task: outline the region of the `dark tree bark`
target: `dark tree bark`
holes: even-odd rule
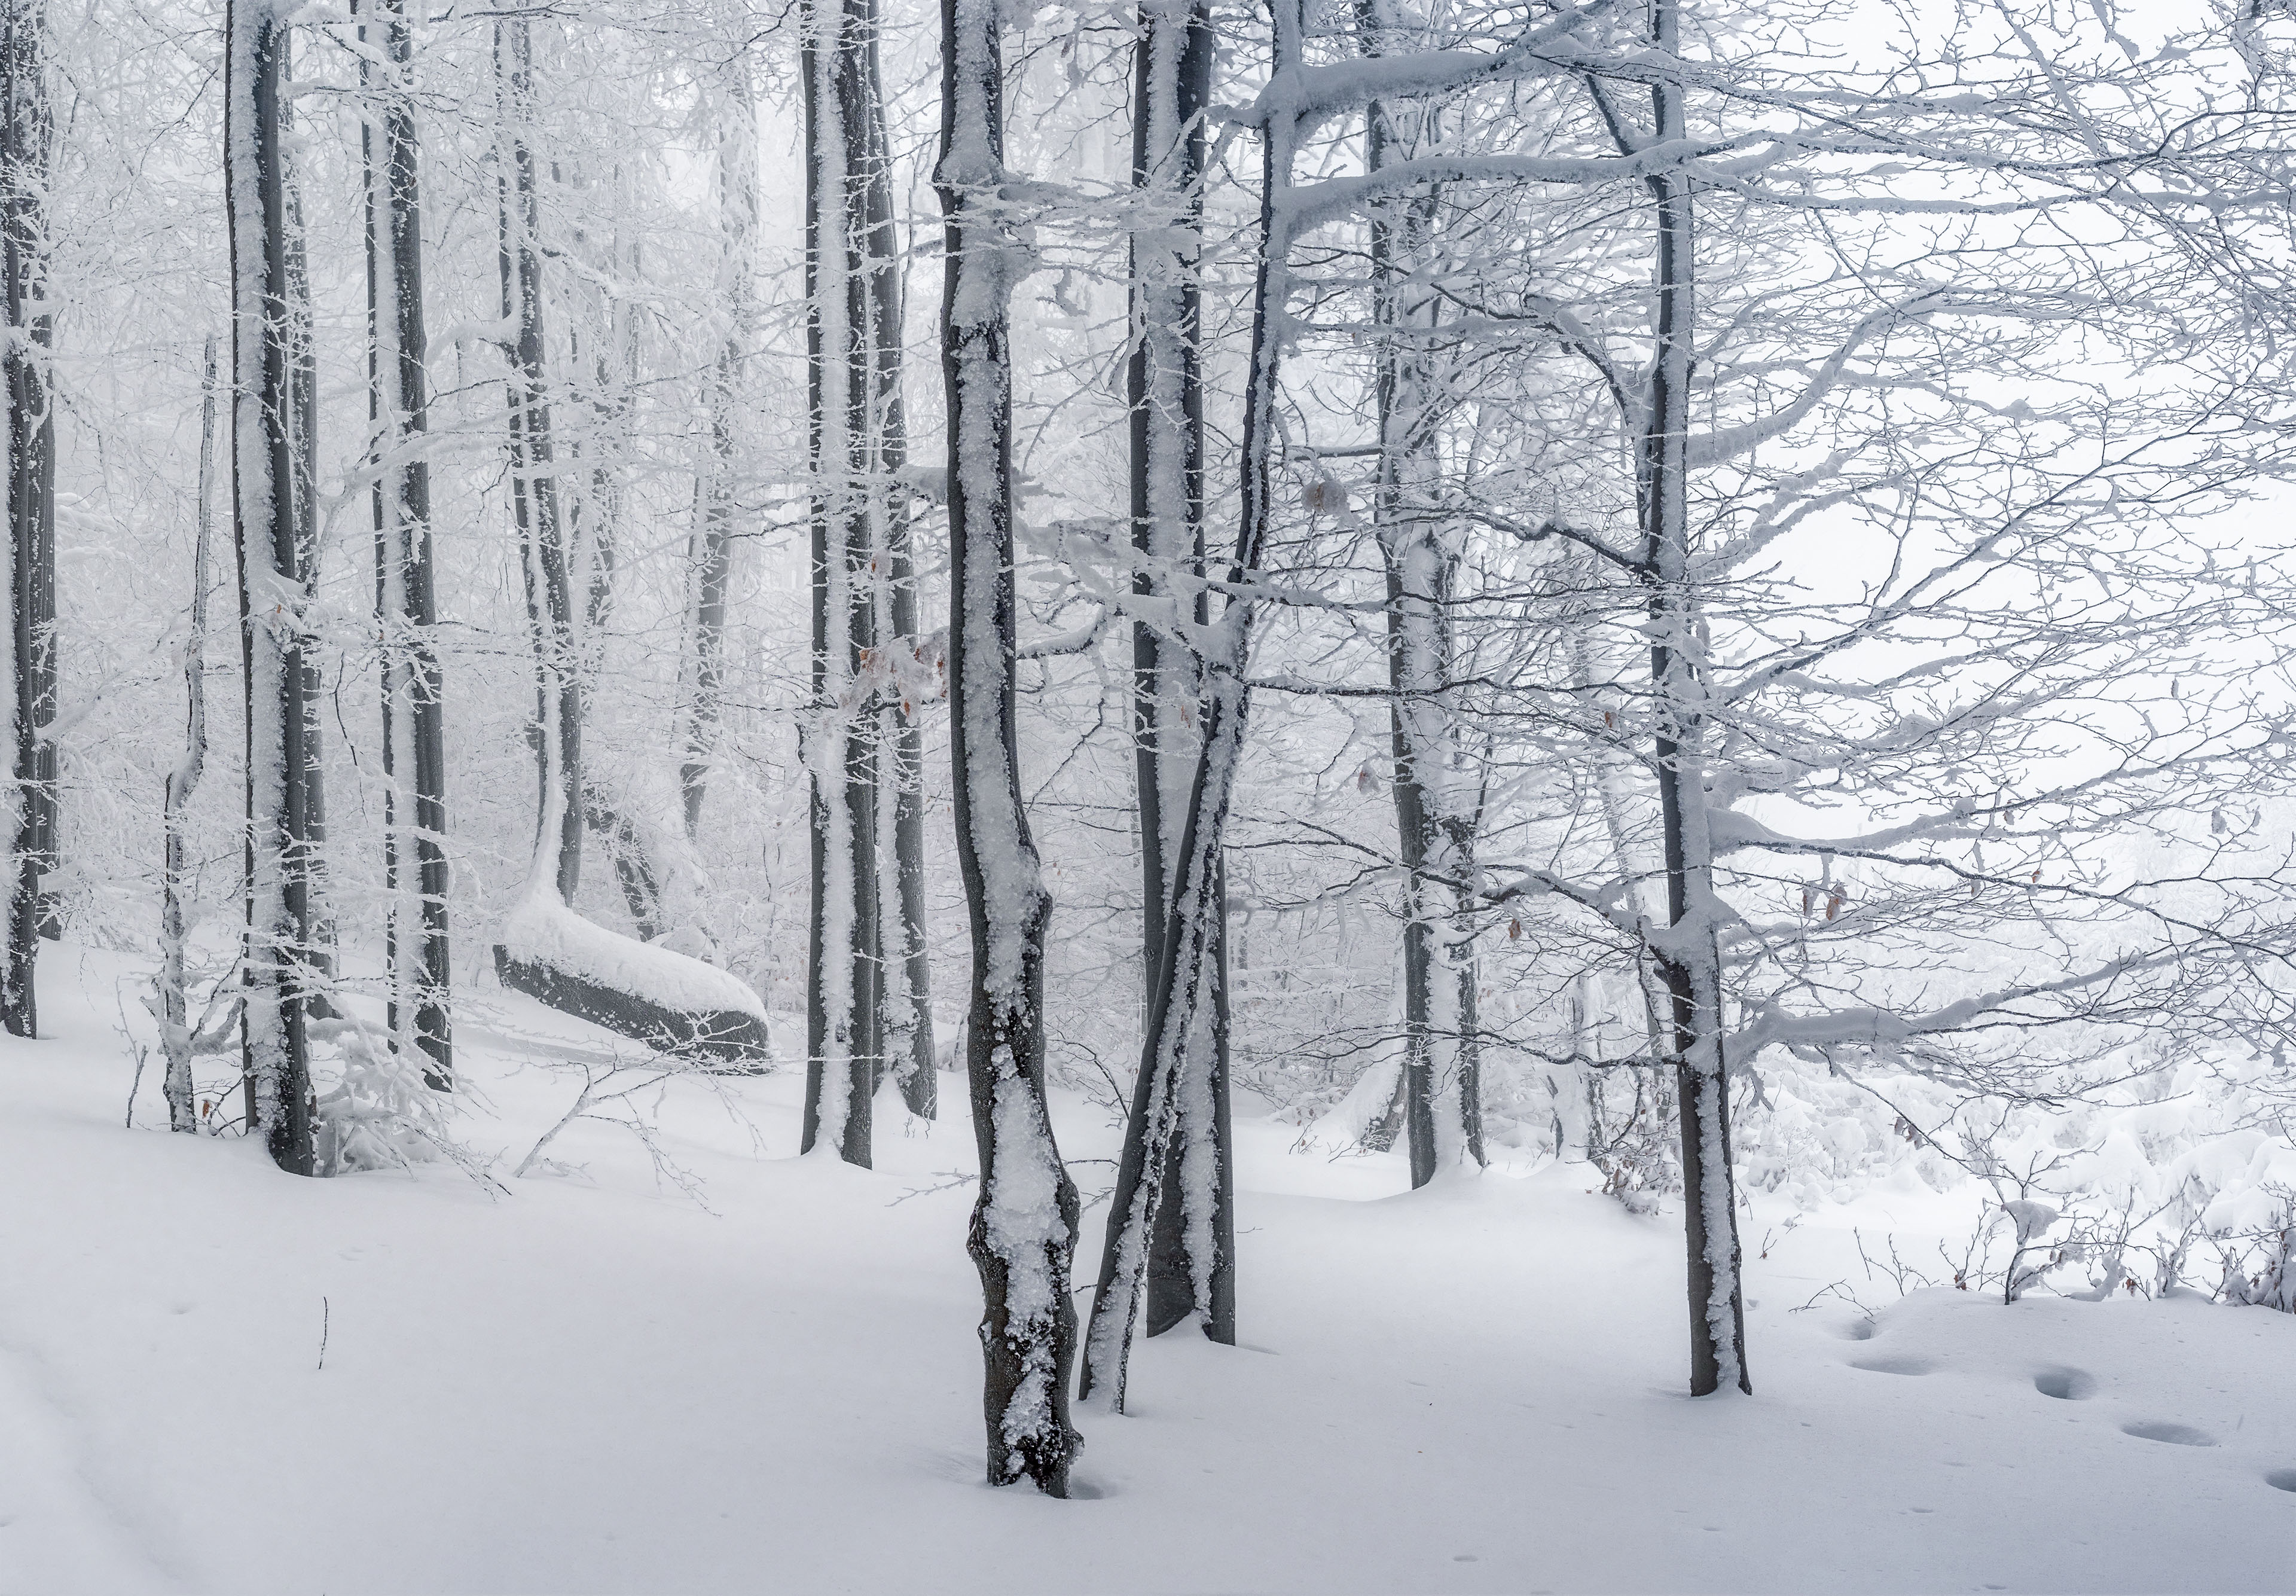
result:
[[[1030,1478],[1047,1494],[1064,1498],[1079,1437],[1070,1421],[1067,1385],[1076,1350],[1076,1319],[1069,1287],[1079,1203],[1054,1139],[1045,1092],[1045,942],[1051,905],[1029,829],[1018,772],[1009,294],[1029,256],[1001,193],[1010,179],[1004,162],[1000,8],[995,0],[943,0],[942,130],[935,181],[946,218],[946,284],[940,335],[948,415],[948,499],[953,578],[950,677],[956,840],[972,933],[973,975],[965,1051],[980,1177],[967,1245],[982,1280],[988,1479],[994,1485]]]
[[[1247,595],[1231,599],[1212,627],[1204,665],[1201,732],[1180,845],[1167,878],[1170,884],[1160,969],[1139,1069],[1152,1085],[1140,1116],[1145,1127],[1131,1204],[1111,1216],[1111,1267],[1095,1300],[1079,1394],[1103,1394],[1113,1411],[1124,1408],[1128,1362],[1164,1189],[1164,1164],[1185,1118],[1207,1123],[1212,1110],[1186,1115],[1181,1098],[1204,1090],[1208,1071],[1187,1067],[1192,1057],[1210,1058],[1201,1033],[1224,1012],[1222,975],[1213,955],[1224,939],[1222,847],[1250,703],[1246,674],[1254,605]],[[1261,565],[1272,525],[1276,407],[1284,321],[1290,296],[1291,226],[1283,204],[1295,161],[1299,129],[1295,112],[1272,107],[1262,128],[1263,176],[1251,346],[1244,399],[1238,544],[1226,578],[1234,591]],[[1280,76],[1300,66],[1304,29],[1300,0],[1277,0],[1271,9],[1275,71]]]
[[[503,145],[498,177],[502,317],[516,328],[510,348],[508,440],[514,519],[519,537],[531,645],[537,665],[537,830],[532,877],[571,906],[579,886],[584,817],[581,760],[583,699],[575,594],[555,477],[546,381],[537,177],[529,133],[532,117],[532,45],[529,17],[521,11],[496,23],[494,44]]]
[[[1743,1304],[1730,1154],[1721,971],[1704,781],[1703,669],[1687,494],[1690,391],[1695,366],[1695,244],[1690,179],[1677,168],[1648,177],[1656,236],[1656,348],[1649,375],[1648,421],[1638,459],[1643,538],[1641,568],[1650,619],[1652,679],[1658,725],[1653,753],[1660,794],[1670,938],[1652,951],[1669,1001],[1679,1103],[1691,1329],[1691,1390],[1702,1396],[1728,1385],[1751,1393],[1744,1356]],[[1683,87],[1660,78],[1651,88],[1654,137],[1661,141],[1686,139]],[[1653,0],[1650,38],[1662,56],[1672,57],[1679,44],[1678,0]]]
[[[922,653],[908,493],[898,484],[907,460],[902,377],[905,317],[899,240],[894,214],[892,169],[872,1],[872,22],[862,65],[863,165],[860,210],[863,336],[868,363],[871,508],[878,552],[871,593],[882,667],[875,728],[878,786],[879,884],[877,896],[883,1067],[895,1071],[907,1111],[923,1119],[938,1116],[938,1081],[926,920],[922,712],[936,683]]]
[[[428,433],[427,340],[423,309],[419,150],[406,83],[413,46],[402,0],[375,0],[381,21],[362,26],[362,37],[390,64],[386,74],[368,60],[362,68],[380,112],[362,129],[366,176],[372,415],[384,465],[375,487],[376,613],[387,642],[382,700],[386,876],[392,903],[388,936],[391,1033],[423,1056],[424,1080],[433,1090],[450,1090],[454,1078],[451,1024],[442,679],[434,638],[436,613],[428,463],[422,453]]]
[[[318,585],[317,454],[317,375],[314,318],[299,188],[291,164],[288,175],[286,255],[291,356],[290,422],[295,472],[294,493],[300,580],[307,603],[315,597]],[[302,660],[307,723],[303,736],[304,785],[308,834],[307,891],[311,900],[312,934],[307,965],[311,979],[306,1002],[314,1016],[333,1018],[334,931],[328,894],[325,843],[326,814],[321,717],[324,670],[317,648],[307,643]],[[283,73],[291,77],[291,62],[283,57]]]
[[[1210,618],[1202,586],[1203,402],[1201,357],[1201,194],[1214,41],[1208,6],[1193,0],[1149,0],[1141,6],[1136,56],[1134,185],[1149,209],[1131,243],[1133,346],[1127,374],[1130,432],[1130,506],[1134,546],[1142,556],[1134,590],[1185,604],[1199,626]],[[1176,1156],[1165,1157],[1147,1264],[1146,1332],[1154,1337],[1197,1312],[1210,1340],[1234,1342],[1233,1189],[1226,997],[1225,884],[1215,891],[1210,959],[1216,993],[1208,1032],[1193,1038],[1187,1067],[1204,1075],[1200,1089],[1177,1096]],[[1196,753],[1193,729],[1202,722],[1202,670],[1193,653],[1143,621],[1133,626],[1134,719],[1143,875],[1143,945],[1146,1004],[1155,1002]],[[1108,1291],[1120,1266],[1121,1216],[1132,1212],[1144,1172],[1157,1082],[1144,1070],[1136,1080],[1101,1262],[1100,1290]]]
[[[9,408],[7,468],[13,713],[12,777],[16,793],[5,966],[0,972],[0,1025],[19,1037],[37,1035],[36,960],[39,938],[55,934],[51,906],[43,899],[42,876],[55,864],[56,752],[45,736],[55,712],[54,605],[54,428],[46,383],[53,322],[45,295],[45,206],[53,126],[45,82],[45,11],[41,0],[7,0],[0,17],[0,272],[4,272],[8,340],[0,364]]]
[[[310,722],[304,662],[302,543],[296,497],[285,160],[281,93],[288,31],[281,12],[264,0],[230,0],[226,15],[226,185],[234,286],[234,495],[247,738],[246,945],[242,1035],[250,1126],[263,1135],[275,1164],[291,1173],[313,1174],[313,1107],[305,1024],[311,932],[307,732]]]
[[[883,1057],[876,783],[870,703],[878,670],[871,566],[876,552],[873,509],[889,492],[873,442],[878,365],[868,337],[872,320],[866,195],[873,175],[867,129],[875,103],[875,12],[871,0],[813,0],[808,10],[803,59],[807,149],[807,267],[809,427],[814,480],[812,710],[807,739],[813,821],[808,981],[808,1066],[802,1148],[832,1144],[849,1163],[870,1163],[872,1099]]]

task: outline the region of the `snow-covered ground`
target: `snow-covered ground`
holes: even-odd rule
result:
[[[496,1192],[449,1164],[308,1182],[275,1173],[252,1142],[166,1135],[153,1063],[127,1130],[134,966],[67,947],[43,958],[43,1041],[0,1048],[0,1589],[9,1592],[875,1592],[2274,1591],[2296,1588],[2296,1318],[2192,1300],[1999,1303],[1947,1290],[1898,1299],[1859,1268],[1850,1228],[1918,1250],[1968,1227],[1971,1206],[1908,1183],[1783,1230],[1784,1211],[1749,1218],[1752,1399],[1682,1396],[1685,1331],[1677,1221],[1628,1214],[1574,1168],[1508,1168],[1408,1195],[1399,1159],[1298,1155],[1289,1126],[1240,1124],[1240,1348],[1175,1333],[1136,1356],[1130,1416],[1085,1411],[1079,1501],[982,1485],[976,1282],[962,1246],[973,1152],[958,1082],[944,1083],[950,1120],[903,1135],[891,1102],[874,1172],[795,1158],[800,1073],[660,1093],[661,1148],[701,1189],[665,1182],[628,1131],[579,1122],[549,1148],[554,1172],[507,1177],[580,1088],[562,1063],[618,1044],[504,991],[466,993],[458,1041],[473,1101],[456,1134],[498,1161]],[[1115,1134],[1087,1105],[1063,1101],[1059,1132],[1072,1159],[1110,1156]],[[1845,1279],[1879,1319],[1825,1295]]]

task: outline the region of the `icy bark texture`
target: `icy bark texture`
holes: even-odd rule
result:
[[[226,12],[226,183],[233,276],[234,539],[238,562],[246,733],[246,932],[242,1037],[250,1126],[263,1136],[275,1163],[290,1172],[313,1174],[312,1105],[306,1033],[306,961],[310,943],[308,677],[304,669],[304,557],[295,503],[285,181],[281,93],[287,37],[285,21],[269,0],[233,0]]]
[[[390,1030],[401,1049],[422,1054],[426,1084],[447,1090],[453,1080],[451,1027],[442,680],[433,633],[436,621],[428,464],[422,452],[429,436],[418,146],[409,97],[410,32],[400,0],[381,0],[379,21],[362,24],[363,74],[370,97],[369,118],[362,131],[367,186],[367,255],[371,349],[371,419],[381,467],[374,489],[376,614],[384,646],[381,707]]]
[[[1240,593],[1204,631],[1199,743],[1177,847],[1167,868],[1167,917],[1139,1071],[1147,1085],[1135,1108],[1143,1127],[1136,1183],[1126,1205],[1111,1211],[1100,1290],[1095,1294],[1079,1391],[1122,1411],[1129,1348],[1145,1299],[1144,1287],[1165,1189],[1165,1164],[1186,1125],[1192,1140],[1208,1139],[1218,1108],[1203,1096],[1212,1048],[1204,1045],[1206,1027],[1219,1024],[1223,995],[1218,949],[1225,935],[1221,851],[1250,696],[1244,676],[1254,605]],[[1234,590],[1259,567],[1270,529],[1279,367],[1288,312],[1291,231],[1279,218],[1294,163],[1298,123],[1295,114],[1278,108],[1264,122],[1262,202],[1242,452],[1241,509],[1235,558],[1226,576]],[[1300,67],[1301,18],[1295,0],[1281,0],[1272,8],[1275,61],[1268,101],[1280,107]],[[1211,1161],[1200,1156],[1194,1164],[1200,1180]],[[1198,1192],[1204,1212],[1211,1212],[1212,1193]],[[1191,1161],[1183,1155],[1183,1184]]]
[[[1133,339],[1127,373],[1130,437],[1130,510],[1136,563],[1134,588],[1144,616],[1134,623],[1134,712],[1143,874],[1143,945],[1146,1004],[1154,1003],[1197,754],[1203,671],[1172,621],[1202,622],[1203,399],[1201,358],[1201,194],[1213,43],[1209,11],[1186,0],[1150,0],[1140,9],[1135,72],[1134,182],[1142,213],[1131,242]],[[1234,1341],[1234,1239],[1226,1002],[1225,887],[1216,884],[1210,905],[1214,1000],[1198,1017],[1174,1105],[1173,1146],[1164,1157],[1147,1262],[1146,1332],[1156,1336],[1195,1313],[1210,1339]],[[1133,1214],[1144,1178],[1158,1082],[1144,1069],[1138,1076],[1111,1200],[1111,1215]],[[1121,1265],[1125,1224],[1112,1222],[1103,1246],[1099,1288],[1107,1293]]]
[[[1428,350],[1440,303],[1432,284],[1440,271],[1431,244],[1441,189],[1431,185],[1414,193],[1380,201],[1373,207],[1370,229],[1374,319],[1380,334],[1374,379],[1375,412],[1381,446],[1374,518],[1386,576],[1393,793],[1401,858],[1409,873],[1403,942],[1404,1126],[1414,1189],[1446,1171],[1480,1166],[1483,1160],[1477,1027],[1472,878],[1479,792],[1450,703],[1455,650],[1452,604],[1465,528],[1438,506],[1442,386]],[[1365,169],[1374,174],[1439,142],[1431,106],[1374,101],[1367,111]],[[1381,0],[1358,0],[1357,25],[1366,56],[1387,54],[1392,29]]]
[[[1067,1386],[1077,1341],[1069,1284],[1079,1205],[1054,1138],[1044,1092],[1044,947],[1051,906],[1026,819],[1019,780],[1013,693],[1016,660],[1009,299],[1031,264],[1007,194],[1003,151],[1000,8],[996,0],[943,0],[943,133],[934,180],[946,216],[946,278],[941,340],[947,403],[952,594],[950,681],[956,840],[972,930],[973,977],[967,1032],[967,1068],[981,1177],[967,1244],[982,1279],[988,1479],[996,1485],[1030,1478],[1047,1494],[1064,1497],[1079,1438],[1070,1422]]]
[[[5,462],[11,673],[12,829],[5,964],[0,967],[0,1024],[12,1035],[37,1034],[35,971],[38,939],[49,927],[41,892],[42,872],[54,864],[55,753],[45,734],[55,714],[53,422],[48,400],[47,361],[53,334],[44,267],[51,120],[45,82],[45,6],[37,0],[7,0],[0,8],[0,282],[4,282],[6,341],[0,366],[8,408]]]

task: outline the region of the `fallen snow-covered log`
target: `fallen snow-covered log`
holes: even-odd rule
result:
[[[544,894],[531,893],[510,911],[493,952],[500,983],[558,1010],[644,1041],[666,1052],[707,1056],[748,1070],[763,1071],[771,1062],[767,1012],[760,1000],[744,982],[701,960],[604,929]]]

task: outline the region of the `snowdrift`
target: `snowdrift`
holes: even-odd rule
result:
[[[750,1070],[763,1070],[771,1063],[767,1013],[756,993],[739,979],[701,960],[606,930],[544,894],[529,894],[507,916],[494,951],[496,975],[502,984],[559,1010],[672,1053],[706,1057]]]

